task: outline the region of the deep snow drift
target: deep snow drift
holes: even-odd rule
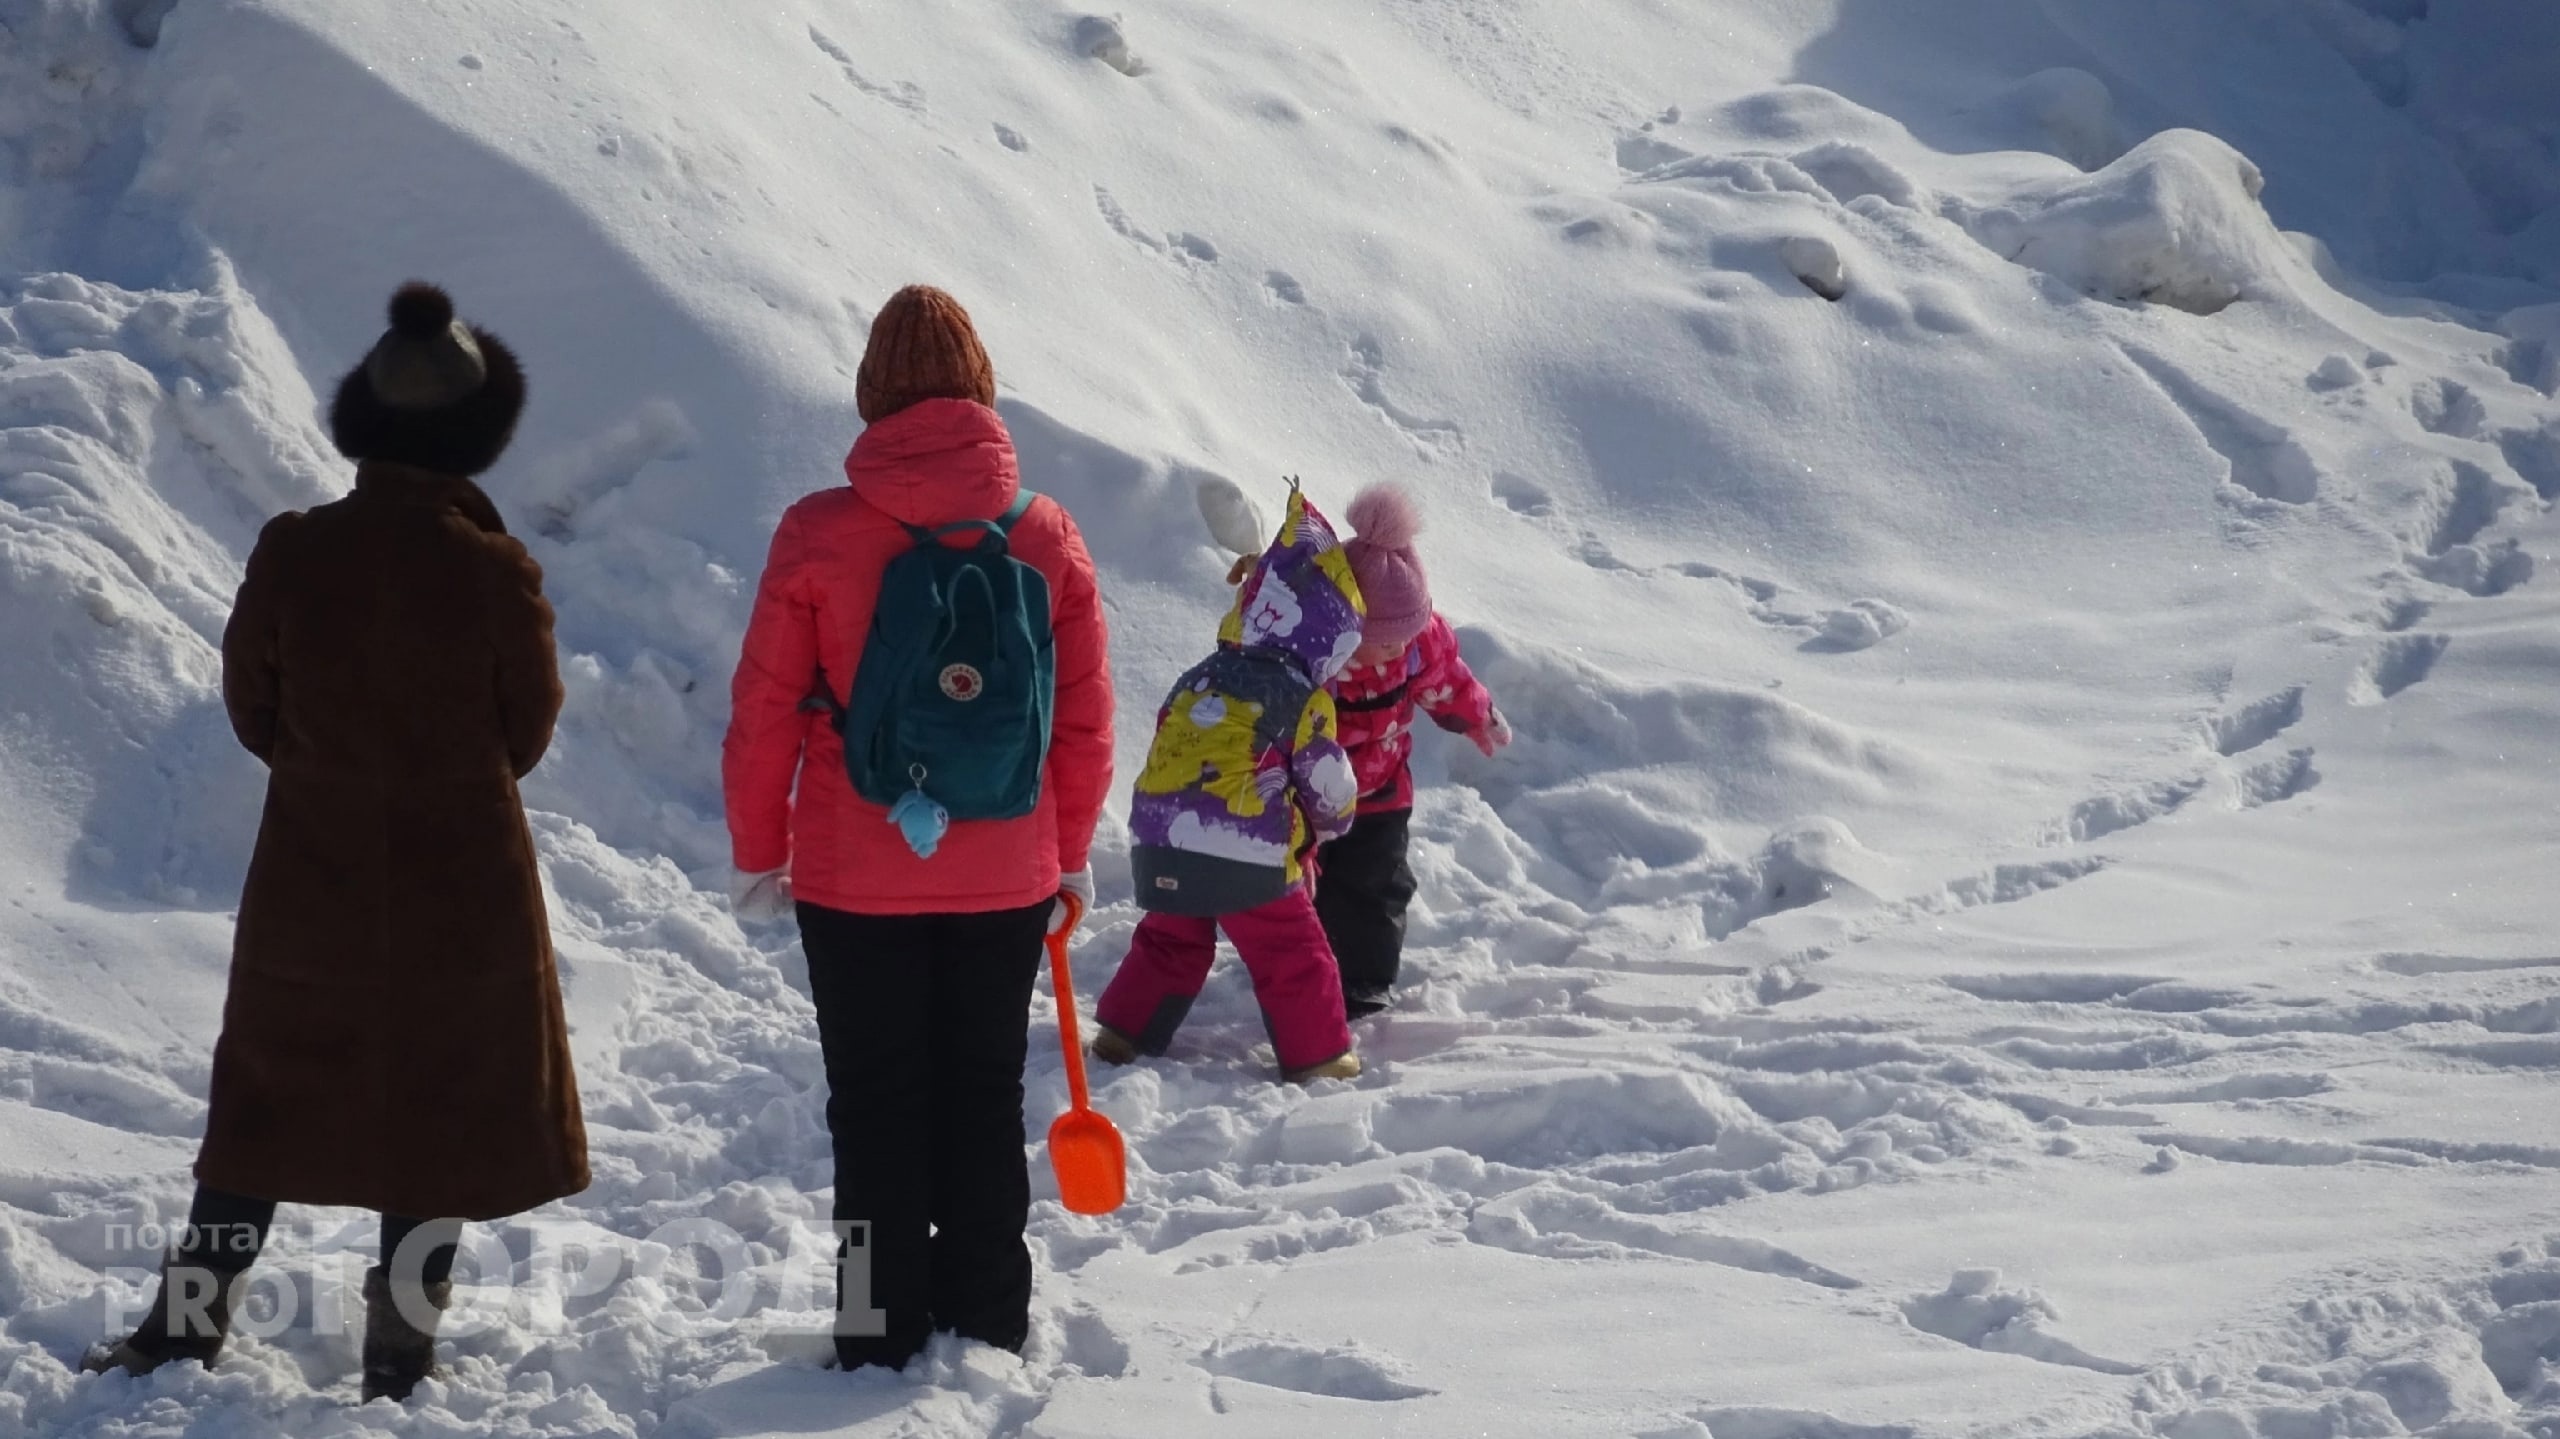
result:
[[[2560,828],[2560,13],[2534,0],[2066,0],[1147,4],[1102,17],[1031,0],[939,7],[0,0],[0,1397],[0,1434],[1595,1434],[1839,1439],[1911,1434],[2498,1435],[2560,1425],[2560,909],[2549,876]],[[1373,1070],[1355,1085],[1278,1089],[1240,975],[1218,975],[1174,1059],[1110,1075],[1097,1097],[1132,1137],[1132,1205],[1098,1222],[1041,1206],[1035,1339],[1023,1361],[952,1346],[903,1379],[828,1374],[805,1330],[830,1174],[798,948],[726,916],[715,757],[729,666],[772,518],[838,474],[869,307],[910,279],[955,289],[986,331],[1029,480],[1075,512],[1104,568],[1132,763],[1158,689],[1199,651],[1225,597],[1195,490],[1225,478],[1272,510],[1285,472],[1331,503],[1386,475],[1422,494],[1437,595],[1521,736],[1499,760],[1426,740],[1408,992],[1361,1033]],[[597,1154],[593,1190],[485,1234],[518,1314],[453,1340],[449,1376],[406,1409],[350,1409],[352,1340],[309,1321],[241,1342],[216,1370],[90,1382],[69,1367],[142,1281],[150,1226],[180,1217],[260,777],[220,719],[213,644],[257,524],[347,483],[313,410],[411,275],[435,278],[526,358],[533,406],[490,490],[549,572],[572,695],[560,742],[531,784]],[[360,1215],[304,1213],[270,1266],[298,1314],[325,1314],[370,1242]],[[1114,835],[1077,977],[1098,989],[1134,920]],[[1035,1022],[1034,1129],[1064,1101],[1048,1012]],[[746,1318],[696,1320],[743,1264]],[[742,1252],[676,1246],[692,1220],[741,1235]]]

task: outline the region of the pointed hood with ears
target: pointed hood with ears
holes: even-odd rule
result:
[[[1329,522],[1293,487],[1279,531],[1245,580],[1221,631],[1221,640],[1246,646],[1277,649],[1300,660],[1318,686],[1329,682],[1349,664],[1362,639],[1363,599],[1351,565]]]

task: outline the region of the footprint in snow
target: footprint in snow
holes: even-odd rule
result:
[[[1061,1357],[1064,1363],[1094,1378],[1120,1378],[1128,1373],[1132,1355],[1129,1347],[1098,1312],[1087,1307],[1060,1313]]]
[[[913,114],[922,114],[925,109],[925,91],[911,80],[885,84],[873,81],[857,68],[850,52],[812,24],[808,30],[810,40],[827,59],[835,63],[850,83],[863,94]]]
[[[2513,428],[2501,432],[2497,440],[2502,453],[2518,477],[2533,488],[2539,498],[2547,502],[2560,501],[2560,419],[2552,419],[2537,429]],[[2556,371],[2560,371],[2560,353],[2556,353],[2553,361]]]
[[[2206,737],[2217,755],[2236,756],[2266,743],[2301,720],[2306,686],[2296,685],[2253,702],[2237,710],[2214,718],[2206,724]]]
[[[1281,1338],[1229,1336],[1203,1352],[1197,1363],[1217,1378],[1317,1396],[1383,1403],[1426,1397],[1439,1392],[1402,1378],[1403,1362],[1354,1344],[1320,1348]],[[1227,1408],[1213,1386],[1213,1403],[1222,1414]]]
[[[2486,412],[2482,402],[2467,386],[2451,379],[2437,379],[2420,384],[2413,390],[2409,401],[2412,416],[2429,432],[2463,438],[2479,438],[2485,428]]]
[[[1532,517],[1546,517],[1555,513],[1555,503],[1551,492],[1534,481],[1507,471],[1495,473],[1491,481],[1490,490],[1493,498],[1516,514]]]
[[[1363,335],[1350,346],[1349,362],[1341,373],[1342,382],[1363,402],[1408,439],[1426,459],[1440,459],[1463,449],[1467,440],[1461,426],[1449,421],[1427,418],[1401,406],[1388,395],[1384,382],[1386,363],[1383,347],[1374,337]]]
[[[2349,683],[2347,697],[2350,704],[2365,705],[2381,704],[2426,679],[2450,644],[2450,637],[2439,634],[2398,634],[2382,643]]]
[[[2500,480],[2478,465],[2459,460],[2451,462],[2451,478],[2436,487],[2432,500],[2432,514],[2415,544],[2420,552],[2412,566],[2423,578],[2482,597],[2504,593],[2533,576],[2534,558],[2514,539],[2485,546],[2478,541],[2509,507],[2531,492]]]
[[[2317,464],[2289,430],[2206,388],[2179,365],[2143,350],[2127,347],[2122,352],[2186,418],[2200,440],[2225,463],[2227,481],[2258,498],[2285,504],[2304,504],[2318,498],[2321,477]]]
[[[1108,227],[1116,233],[1147,250],[1184,264],[1215,264],[1222,253],[1210,239],[1192,232],[1157,233],[1140,226],[1105,185],[1097,184],[1093,187],[1097,210]]]
[[[2083,843],[2142,825],[2176,812],[2205,788],[2208,776],[2191,775],[2095,796],[2080,802],[2061,820],[2047,827],[2044,842],[2051,845]]]
[[[2314,750],[2304,747],[2252,767],[2241,775],[2238,782],[2239,802],[2242,808],[2257,808],[2294,798],[2319,784],[2321,776],[2313,764]]]

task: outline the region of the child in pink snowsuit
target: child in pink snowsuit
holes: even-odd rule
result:
[[[1205,983],[1222,928],[1249,970],[1282,1073],[1291,1082],[1358,1075],[1336,968],[1309,892],[1307,862],[1315,848],[1350,831],[1358,795],[1351,762],[1336,737],[1334,703],[1325,688],[1361,643],[1361,602],[1348,560],[1324,518],[1293,491],[1281,532],[1251,571],[1223,628],[1218,651],[1178,680],[1164,707],[1131,810],[1132,870],[1142,918],[1128,955],[1097,1003],[1096,1057],[1114,1064],[1164,1052]]]
[[[1418,887],[1407,859],[1413,784],[1409,766],[1417,710],[1443,729],[1463,735],[1488,757],[1509,743],[1512,733],[1488,693],[1464,663],[1452,627],[1432,609],[1426,576],[1412,545],[1421,525],[1412,499],[1398,486],[1378,484],[1357,495],[1345,513],[1357,533],[1344,547],[1367,604],[1361,645],[1349,667],[1331,683],[1343,745],[1352,757],[1360,795],[1356,823],[1319,850],[1316,907],[1339,965],[1347,1015],[1357,1017],[1386,1008],[1398,973],[1408,907]]]

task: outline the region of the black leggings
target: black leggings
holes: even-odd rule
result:
[[[242,1196],[200,1184],[192,1201],[187,1228],[176,1255],[176,1263],[236,1273],[249,1267],[263,1249],[276,1212],[277,1202]],[[461,1220],[425,1220],[385,1214],[381,1218],[380,1250],[383,1264],[400,1275],[407,1264],[418,1264],[418,1281],[431,1286],[448,1281],[456,1258]]]
[[[1315,905],[1338,964],[1347,1006],[1378,1005],[1386,1000],[1397,981],[1409,907],[1418,889],[1408,858],[1410,810],[1361,813],[1348,833],[1320,849]]]

